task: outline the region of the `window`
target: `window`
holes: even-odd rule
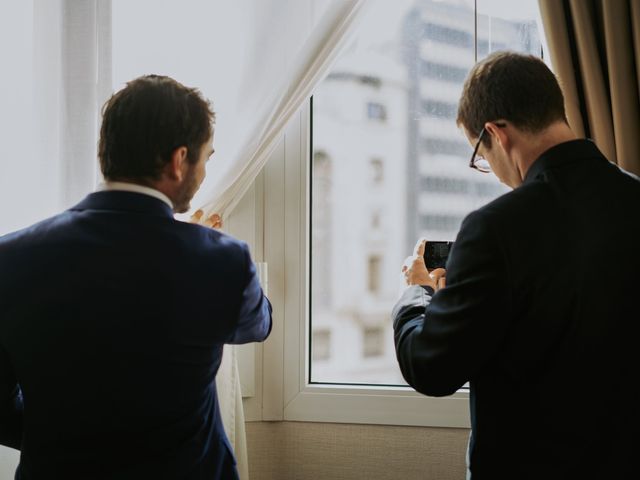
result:
[[[368,288],[369,292],[375,294],[379,293],[381,284],[380,277],[382,268],[382,258],[378,255],[371,255],[368,259],[368,270],[367,274],[368,282]]]
[[[384,164],[381,158],[374,158],[370,160],[370,169],[372,181],[373,185],[378,185],[382,183],[384,179]]]
[[[311,250],[310,261],[313,281],[310,288],[310,314],[311,332],[325,325],[315,317],[331,318],[332,332],[338,338],[347,335],[360,323],[379,316],[389,316],[402,285],[401,264],[421,236],[434,240],[454,240],[464,217],[473,210],[507,191],[494,176],[484,176],[468,168],[471,147],[454,122],[464,80],[475,60],[503,47],[540,55],[541,45],[534,14],[522,17],[525,7],[510,17],[495,14],[514,9],[509,2],[477,1],[479,11],[475,17],[474,2],[423,0],[378,4],[380,19],[372,13],[362,25],[356,44],[338,61],[329,77],[314,93],[312,117],[313,133],[311,176]],[[314,369],[315,346],[311,345],[311,382],[327,383],[345,381],[345,370],[350,372],[348,383],[398,384],[399,372],[395,358],[391,355],[386,366],[380,367],[376,352],[382,351],[381,329],[367,326],[363,331],[363,355],[358,356],[341,348],[331,351],[333,368]],[[367,105],[367,118],[359,123],[345,113],[359,101]],[[331,150],[334,161],[330,193],[327,188],[323,152]],[[379,224],[379,213],[383,205],[387,220],[384,229],[371,229]],[[331,249],[322,235],[331,230],[335,248]],[[372,382],[369,372],[374,365],[379,377]],[[529,12],[535,5],[535,0],[528,0]],[[386,122],[383,129],[372,120]]]
[[[383,355],[385,342],[384,341],[384,329],[380,326],[375,327],[365,327],[363,330],[363,357],[377,357]]]
[[[425,192],[432,193],[443,193],[466,194],[469,189],[469,181],[465,179],[459,179],[452,177],[447,177],[427,176],[420,179],[420,189]]]
[[[433,232],[438,232],[437,237],[445,237],[448,239],[452,239],[458,231],[463,219],[461,216],[432,214],[425,214],[420,217],[420,227],[422,231]],[[432,236],[428,236],[436,241],[440,239]],[[440,232],[448,232],[444,235],[440,234]]]
[[[385,106],[379,103],[373,102],[369,102],[367,105],[367,112],[368,118],[374,120],[385,121],[387,117],[387,114]]]
[[[381,225],[381,213],[378,211],[374,211],[371,216],[371,227],[374,231],[375,230],[379,229]]]
[[[333,223],[331,219],[333,212],[331,200],[332,190],[332,171],[331,160],[325,152],[319,151],[314,153],[313,174],[316,181],[314,185],[316,201],[313,210],[312,215],[318,226],[313,231],[313,254],[322,258],[333,257],[332,240],[332,231]],[[328,307],[332,302],[331,291],[331,274],[328,264],[319,264],[314,266],[312,274],[312,281],[318,293],[316,300],[319,308]]]
[[[448,102],[430,99],[425,99],[422,101],[423,115],[433,116],[437,118],[448,118],[454,120],[457,114],[457,104],[450,102]]]
[[[494,178],[478,174],[467,167],[471,147],[455,125],[454,111],[465,76],[483,47],[490,51],[500,42],[521,50],[540,53],[540,43],[532,20],[537,14],[536,0],[517,3],[478,0],[478,39],[475,35],[474,1],[399,0],[375,2],[359,30],[357,41],[335,62],[333,70],[318,87],[308,107],[289,126],[283,144],[266,167],[264,179],[264,205],[265,257],[270,270],[269,288],[280,322],[275,323],[271,339],[264,346],[262,419],[468,427],[468,392],[461,391],[447,398],[428,398],[407,387],[397,366],[390,313],[403,285],[400,266],[420,234],[438,240],[452,240],[464,215],[506,190]],[[358,112],[371,102],[385,106],[384,124]],[[382,160],[382,182],[376,183],[374,159]],[[446,39],[449,31],[466,32],[470,37],[455,33],[451,42]],[[445,28],[425,30],[427,23]],[[462,38],[472,38],[468,46]]]
[[[328,360],[331,356],[331,331],[328,329],[317,329],[313,334],[312,342],[314,346],[313,349],[313,360],[316,361]]]

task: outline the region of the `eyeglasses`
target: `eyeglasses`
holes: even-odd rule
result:
[[[481,143],[484,137],[487,129],[483,127],[479,135],[478,140],[473,151],[469,164],[469,168],[475,169],[483,173],[488,173],[492,171],[491,167],[489,163],[483,156],[478,154],[478,150]],[[506,123],[495,123],[496,126],[502,128],[506,127]]]
[[[479,135],[478,140],[473,151],[469,164],[469,168],[475,169],[483,173],[487,173],[491,172],[491,167],[488,161],[482,156],[477,153],[480,145],[483,139],[486,132],[486,129],[483,127]]]

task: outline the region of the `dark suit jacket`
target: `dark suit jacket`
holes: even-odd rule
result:
[[[409,287],[393,311],[397,355],[404,377],[417,391],[434,396],[451,395],[469,380],[472,430],[470,465],[474,480],[503,478],[527,479],[624,478],[636,463],[639,397],[637,385],[640,350],[638,346],[638,277],[640,270],[640,181],[608,162],[590,141],[579,140],[560,144],[545,152],[528,171],[523,185],[466,217],[447,264],[447,286],[434,294],[430,288]]]
[[[18,477],[24,479],[218,479],[236,478],[235,461],[222,426],[214,380],[221,361],[223,345],[265,340],[271,329],[271,306],[260,288],[246,244],[218,231],[174,220],[171,208],[160,200],[138,193],[112,191],[93,193],[74,208],[24,230],[0,238],[0,442],[22,450]]]

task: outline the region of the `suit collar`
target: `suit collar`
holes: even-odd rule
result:
[[[527,173],[523,182],[525,184],[532,182],[541,174],[547,170],[561,167],[565,165],[584,160],[587,158],[598,158],[606,161],[606,159],[596,146],[591,140],[585,140],[581,139],[561,143],[552,147],[546,151],[532,164]]]
[[[100,191],[89,194],[79,203],[69,210],[105,210],[147,214],[162,216],[173,218],[174,212],[163,200],[141,193],[116,190],[118,191]]]
[[[130,182],[110,181],[106,181],[99,185],[97,190],[101,191],[105,190],[110,191],[114,190],[141,193],[157,198],[163,201],[173,210],[173,204],[168,196],[156,189],[139,184],[129,183]]]

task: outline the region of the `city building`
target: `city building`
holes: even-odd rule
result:
[[[390,313],[402,287],[401,265],[421,236],[431,240],[454,240],[465,215],[508,190],[493,176],[468,168],[472,148],[456,124],[457,107],[463,83],[476,58],[507,48],[539,55],[541,50],[535,21],[517,23],[480,14],[477,19],[477,43],[475,39],[476,21],[468,2],[417,0],[404,16],[394,40],[369,46],[355,45],[339,62],[314,94],[313,107],[311,294],[311,380],[315,382],[404,384],[396,362]]]

